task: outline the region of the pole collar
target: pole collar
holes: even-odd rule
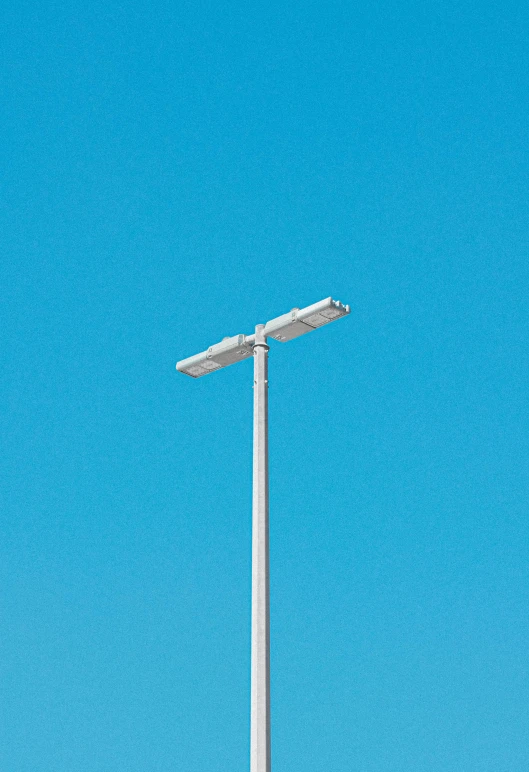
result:
[[[255,330],[255,339],[254,348],[258,346],[265,348],[268,352],[269,348],[267,344],[267,340],[264,334],[264,330],[265,326],[264,324],[257,324]]]

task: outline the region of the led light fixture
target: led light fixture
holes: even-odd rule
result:
[[[330,297],[303,309],[295,308],[290,312],[267,322],[263,330],[265,338],[269,337],[277,341],[286,342],[327,324],[350,313],[350,307]],[[225,338],[219,343],[212,346],[206,351],[178,362],[176,366],[177,370],[192,377],[197,378],[240,361],[251,356],[255,342],[255,335],[246,336],[241,334],[236,336]]]
[[[271,769],[270,752],[270,648],[269,507],[268,420],[268,337],[284,343],[350,314],[349,306],[329,298],[302,309],[295,308],[289,313],[255,327],[255,334],[226,338],[206,351],[178,362],[176,366],[177,370],[193,378],[198,378],[252,356],[254,363],[253,389],[254,413],[252,522],[252,598],[251,631],[251,701],[250,724],[250,772],[264,772]],[[338,351],[337,341],[334,349]]]
[[[266,323],[264,331],[265,335],[281,342],[286,342],[305,334],[350,313],[350,307],[330,297],[317,303],[302,309],[295,308],[290,312],[274,319]]]
[[[194,378],[198,378],[209,373],[221,368],[228,366],[251,356],[253,352],[252,347],[243,334],[226,338],[221,342],[210,347],[206,351],[183,360],[179,361],[176,366],[177,370]]]

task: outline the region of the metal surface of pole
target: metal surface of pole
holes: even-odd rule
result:
[[[270,617],[269,594],[269,499],[268,476],[268,349],[263,325],[258,325],[256,329],[254,351],[254,413],[253,468],[252,535],[252,617],[251,650],[251,757],[250,772],[271,772],[270,695]]]

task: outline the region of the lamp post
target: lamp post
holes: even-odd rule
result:
[[[254,415],[253,460],[252,535],[252,616],[251,639],[251,751],[250,772],[271,772],[270,697],[270,613],[269,590],[269,498],[268,475],[268,337],[284,343],[349,314],[350,308],[330,297],[303,309],[295,309],[266,323],[257,325],[252,336],[239,335],[228,338],[210,347],[207,351],[178,362],[176,366],[177,370],[194,378],[198,378],[247,358],[254,353]]]

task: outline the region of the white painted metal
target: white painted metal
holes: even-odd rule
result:
[[[253,456],[252,557],[252,626],[251,649],[251,757],[250,772],[271,772],[270,695],[270,616],[269,593],[269,494],[268,471],[268,348],[263,325],[258,325],[256,329],[254,351],[254,423]]]
[[[176,364],[176,369],[181,372],[194,378],[200,377],[221,368],[228,366],[251,356],[253,342],[249,343],[247,337],[241,334],[232,337],[228,337],[219,343],[209,347],[207,351],[201,353],[180,361]]]
[[[265,326],[265,335],[281,342],[285,342],[296,338],[350,313],[350,307],[329,297],[303,309],[295,308],[290,312],[267,322]],[[209,347],[207,351],[201,353],[180,361],[176,365],[177,370],[194,378],[199,378],[209,373],[250,357],[255,340],[255,336],[236,335],[224,339],[219,343]]]
[[[271,772],[270,689],[270,610],[269,587],[269,505],[268,460],[268,353],[267,336],[283,342],[293,339],[350,313],[349,307],[330,297],[303,309],[295,308],[289,313],[256,327],[255,335],[226,338],[206,351],[178,362],[177,370],[192,377],[197,378],[247,358],[254,351],[254,417],[253,462],[252,540],[252,628],[251,651],[251,755],[250,772]]]
[[[290,312],[267,322],[265,326],[265,335],[281,342],[286,342],[296,338],[350,313],[350,307],[329,297],[303,309],[295,308]]]

